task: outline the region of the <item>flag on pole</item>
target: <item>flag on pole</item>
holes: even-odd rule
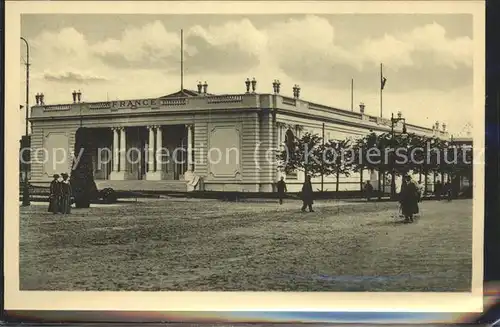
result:
[[[381,81],[381,90],[383,90],[385,86],[387,80],[386,77],[382,76]]]

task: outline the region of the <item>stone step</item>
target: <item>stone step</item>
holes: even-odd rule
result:
[[[187,192],[187,185],[185,181],[172,180],[160,181],[133,180],[120,181],[102,180],[96,180],[96,185],[99,190],[106,188],[112,188],[116,191],[164,191]]]

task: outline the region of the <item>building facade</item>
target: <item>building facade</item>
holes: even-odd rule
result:
[[[203,92],[198,86],[198,92],[185,89],[162,97],[100,102],[78,102],[73,94],[73,103],[63,104],[46,104],[41,101],[31,108],[32,148],[31,184],[47,184],[53,174],[71,171],[75,134],[79,127],[90,128],[98,142],[94,164],[94,176],[99,187],[110,186],[116,189],[193,190],[257,192],[272,192],[274,183],[284,174],[280,172],[272,150],[280,147],[288,137],[298,137],[307,132],[324,135],[326,139],[340,139],[361,137],[372,131],[378,133],[390,131],[391,125],[390,119],[365,115],[363,106],[355,111],[339,109],[302,100],[297,96],[289,97],[278,94],[261,94],[249,91],[241,94],[221,95],[207,94],[205,85]],[[374,186],[378,185],[377,172],[363,172],[363,176],[356,174],[341,178],[339,190],[360,190],[362,179],[370,180]],[[407,132],[449,138],[443,129],[421,127],[407,123]],[[304,173],[298,173],[286,176],[289,191],[298,191],[304,179]],[[327,175],[323,180],[323,188],[326,192],[335,190],[335,178]],[[319,189],[320,178],[313,179],[315,189]],[[397,124],[395,130],[400,132],[403,125]]]

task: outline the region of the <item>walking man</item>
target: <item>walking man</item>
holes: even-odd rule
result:
[[[286,182],[284,181],[284,177],[281,177],[280,181],[278,181],[276,185],[277,189],[278,196],[279,200],[279,204],[282,205],[283,203],[283,199],[287,190]]]
[[[445,183],[444,189],[444,193],[448,202],[451,202],[453,197],[453,191],[451,183],[449,181]]]
[[[303,205],[301,209],[301,211],[305,212],[307,207],[309,210],[309,212],[314,212],[313,207],[312,209],[313,199],[313,191],[312,187],[311,178],[310,176],[306,176],[305,181],[303,184],[301,195],[303,203]]]

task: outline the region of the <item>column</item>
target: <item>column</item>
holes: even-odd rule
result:
[[[112,128],[113,138],[113,167],[112,171],[114,172],[118,172],[119,168],[119,140],[118,129],[114,127]]]
[[[149,139],[149,143],[154,143],[155,138],[154,133],[155,128],[156,130],[156,146],[154,147],[154,151],[153,155],[149,160],[149,166],[148,171],[146,175],[146,180],[150,180],[157,181],[165,179],[165,173],[163,170],[162,159],[161,154],[162,156],[162,133],[161,126],[156,125],[154,126],[150,126]]]
[[[120,164],[119,171],[122,172],[126,172],[127,167],[126,156],[127,149],[126,142],[126,132],[125,127],[121,127],[120,132]]]
[[[194,171],[193,152],[193,126],[191,125],[187,125],[187,157],[188,169],[189,173]]]
[[[161,154],[164,153],[160,150],[162,150],[162,131],[161,126],[156,126],[156,149],[155,153],[156,169],[157,172],[161,172],[163,171],[163,167]]]
[[[130,179],[131,174],[126,171],[126,133],[124,127],[115,127],[113,133],[113,157],[113,170],[108,178],[111,180],[125,180]]]
[[[283,149],[283,124],[278,122],[277,124],[276,122],[277,136],[277,153],[281,153]],[[281,172],[280,168],[277,166],[281,163],[278,162],[275,167],[276,171],[276,181],[280,180],[282,176],[285,177],[285,174]]]
[[[149,173],[154,172],[155,152],[154,141],[154,127],[152,126],[147,126],[149,134],[148,149],[148,162],[147,173]]]

